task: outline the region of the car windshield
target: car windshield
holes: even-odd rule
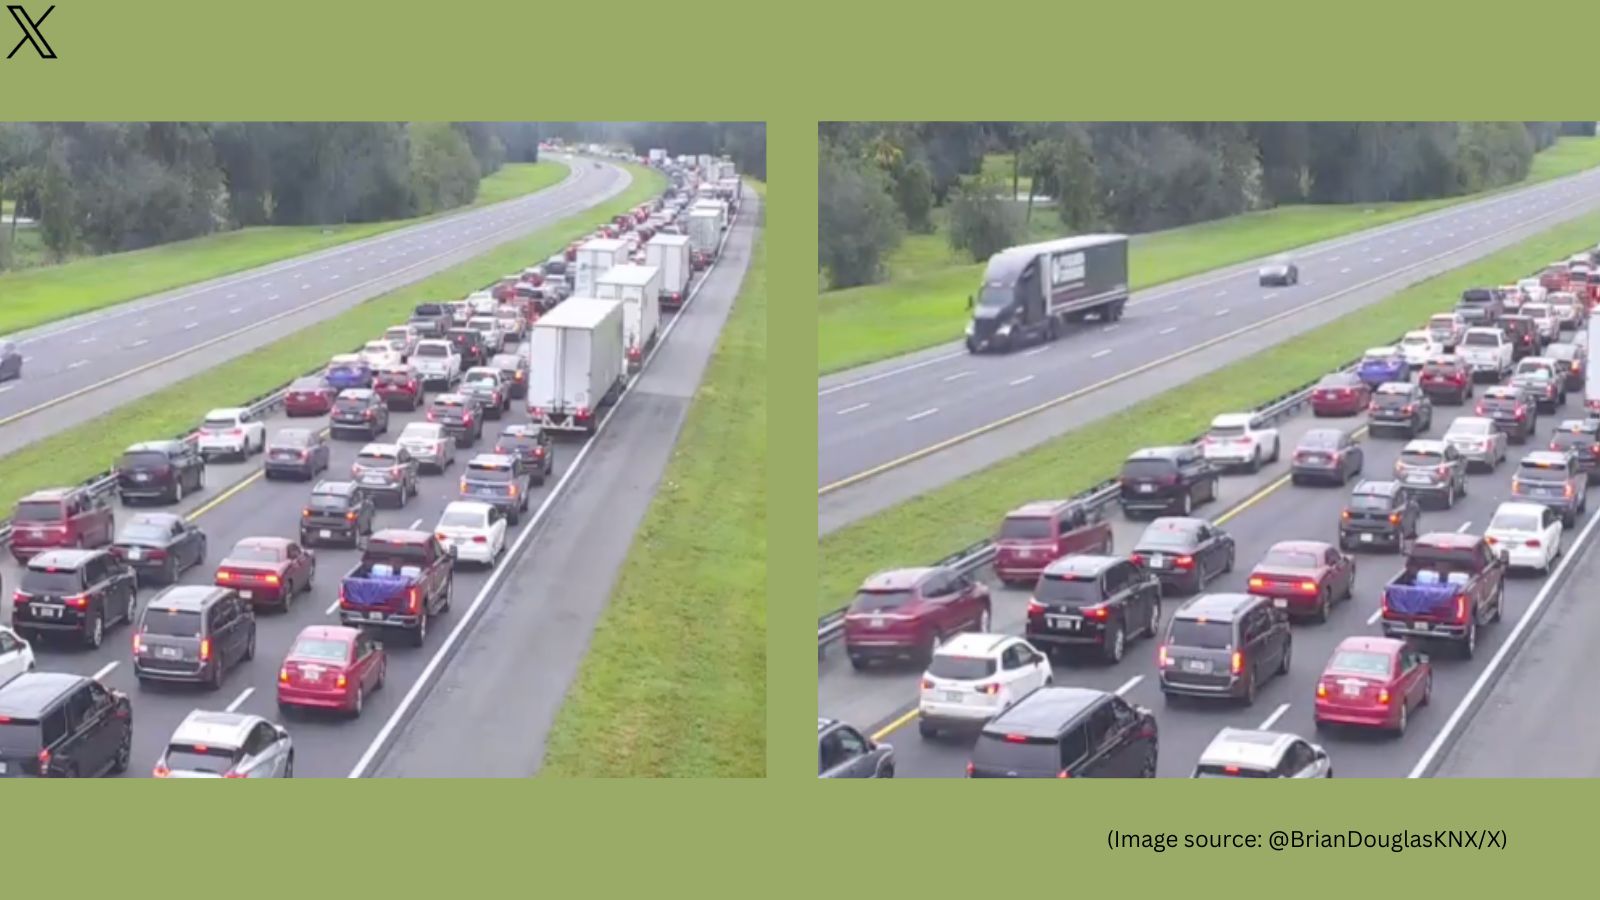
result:
[[[1409,336],[1403,339],[1402,343],[1407,346],[1426,346],[1432,343],[1431,338],[1425,335],[1418,336]]]
[[[392,371],[379,374],[378,383],[388,386],[408,384],[411,379],[410,373],[401,371],[399,372]]]
[[[430,441],[439,439],[439,430],[438,426],[425,423],[413,423],[406,426],[399,437],[401,441],[415,440],[424,441]]]
[[[1311,431],[1304,435],[1298,444],[1298,448],[1306,450],[1327,451],[1337,449],[1341,438],[1341,434],[1333,431]]]
[[[386,355],[392,353],[392,349],[386,341],[375,341],[367,343],[364,348],[365,352]]]
[[[141,633],[161,636],[178,637],[196,637],[200,635],[201,627],[201,614],[196,610],[165,608],[158,605],[147,606],[141,625]]]
[[[309,504],[312,509],[331,511],[342,511],[348,508],[350,504],[349,495],[330,493],[313,493],[310,498]]]
[[[1478,421],[1462,421],[1458,420],[1451,425],[1446,433],[1447,436],[1481,436],[1491,434],[1494,426],[1488,420]]]
[[[1190,648],[1223,650],[1232,646],[1232,629],[1230,623],[1179,618],[1171,620],[1168,641],[1171,646]]]
[[[1500,342],[1499,335],[1480,332],[1469,332],[1464,339],[1465,346],[1498,346]]]
[[[1098,578],[1046,574],[1038,582],[1035,589],[1035,596],[1041,603],[1095,603],[1102,599]]]
[[[1490,524],[1489,529],[1493,531],[1534,532],[1539,531],[1539,524],[1538,517],[1530,513],[1518,511],[1497,513]]]
[[[1132,460],[1125,462],[1122,471],[1122,477],[1130,479],[1155,479],[1172,476],[1175,472],[1175,465],[1169,460],[1155,460]]]
[[[385,335],[386,339],[391,340],[399,340],[403,341],[409,339],[409,330],[404,327],[394,327],[386,330]]]
[[[16,506],[13,515],[13,520],[17,522],[52,522],[59,521],[64,518],[61,503],[54,501],[25,501]]]
[[[242,543],[235,546],[227,558],[236,562],[249,562],[276,563],[282,561],[284,557],[284,550],[278,547],[262,544]]]
[[[1376,676],[1381,678],[1389,676],[1391,672],[1391,657],[1383,653],[1361,650],[1338,650],[1328,665],[1328,670],[1332,671]]]
[[[119,463],[120,467],[130,469],[158,467],[167,465],[169,461],[166,454],[156,451],[125,452]]]
[[[346,642],[334,639],[314,637],[305,637],[299,639],[292,647],[289,656],[301,659],[312,659],[337,663],[347,662],[349,646]]]
[[[1012,302],[1014,297],[1010,288],[985,286],[980,292],[977,298],[977,305],[982,308],[995,310],[1004,308]]]
[[[169,747],[166,756],[166,764],[172,771],[193,772],[220,775],[230,770],[243,756],[237,748],[175,744]]]
[[[1195,545],[1195,536],[1192,531],[1186,528],[1156,525],[1147,529],[1136,545],[1140,548],[1176,549],[1181,550],[1192,549]]]
[[[503,483],[511,482],[514,478],[512,470],[508,467],[492,466],[475,466],[469,466],[465,476],[467,480],[476,482]]]
[[[1394,506],[1389,495],[1358,493],[1351,496],[1349,505],[1352,509],[1362,511],[1388,511]]]
[[[1386,352],[1369,352],[1364,358],[1364,362],[1370,364],[1388,364],[1393,362],[1393,356]]]
[[[1408,466],[1431,466],[1440,464],[1443,460],[1442,452],[1434,450],[1405,450],[1400,457],[1400,464]]]
[[[1243,426],[1213,426],[1208,433],[1208,437],[1224,440],[1247,436],[1248,430]]]
[[[1267,553],[1261,561],[1260,566],[1270,568],[1303,569],[1315,569],[1320,567],[1319,557],[1307,551],[1297,550],[1282,550],[1274,548]]]
[[[1594,438],[1588,434],[1568,432],[1557,432],[1552,437],[1552,445],[1558,449],[1566,449],[1576,447],[1584,447],[1594,442]]]
[[[993,658],[960,656],[949,654],[936,654],[929,665],[928,675],[941,679],[974,681],[992,676],[997,671],[996,662]]]
[[[914,595],[912,591],[907,588],[902,590],[888,590],[860,591],[856,595],[850,607],[856,610],[867,611],[893,609],[912,601]]]
[[[202,430],[213,431],[223,431],[232,429],[238,427],[239,423],[237,419],[222,417],[207,417],[202,424]]]
[[[1024,517],[1008,517],[1002,524],[999,539],[1004,540],[1049,540],[1052,536],[1051,522],[1048,518],[1022,516]]]
[[[356,363],[346,363],[329,366],[329,373],[343,375],[358,374],[362,374],[368,371],[368,367],[364,364]]]
[[[449,353],[448,347],[436,344],[420,344],[414,354],[420,357],[447,357]]]
[[[540,446],[540,441],[538,437],[531,435],[509,435],[503,434],[497,440],[496,449],[507,448],[518,449],[536,447]]]
[[[379,468],[388,468],[396,465],[397,461],[394,456],[377,453],[363,453],[357,456],[355,464],[360,467]]]
[[[493,373],[481,372],[469,373],[465,376],[464,382],[470,386],[483,386],[491,388],[496,387],[499,383],[499,379],[497,375]]]
[[[1524,462],[1518,467],[1517,478],[1526,481],[1553,483],[1565,482],[1568,477],[1565,467],[1555,464],[1541,464]]]
[[[444,513],[439,522],[439,526],[445,528],[482,528],[486,526],[486,516],[482,511],[452,510]]]
[[[32,756],[40,751],[42,742],[41,726],[37,721],[18,718],[0,719],[0,752],[18,753]]]
[[[364,409],[368,406],[368,400],[364,397],[342,397],[337,400],[336,405],[337,410],[342,412],[355,411],[360,411]]]
[[[1456,324],[1454,317],[1447,315],[1435,316],[1430,319],[1430,328],[1445,330],[1452,330]]]
[[[24,571],[21,580],[21,590],[28,593],[39,594],[75,594],[80,590],[81,582],[77,570],[62,570],[44,571],[30,568]]]
[[[272,446],[277,447],[299,448],[310,446],[312,437],[311,432],[303,430],[285,430],[275,434],[272,439]]]
[[[126,543],[140,541],[149,541],[164,542],[171,535],[168,525],[149,522],[140,522],[136,521],[130,523],[123,528],[118,536],[117,543]]]

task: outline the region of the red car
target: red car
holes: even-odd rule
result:
[[[1291,616],[1310,616],[1319,622],[1327,621],[1332,603],[1351,599],[1356,573],[1356,560],[1336,547],[1322,542],[1294,540],[1274,544],[1252,571],[1248,580],[1248,593],[1273,598],[1274,604]]]
[[[1412,708],[1425,705],[1431,700],[1432,670],[1428,657],[1402,639],[1358,636],[1345,638],[1335,650],[1317,685],[1314,718],[1319,730],[1331,724],[1382,728],[1404,734]]]
[[[988,589],[968,576],[939,567],[895,570],[875,574],[864,582],[844,615],[844,643],[853,667],[860,670],[876,658],[911,658],[923,663],[931,659],[935,647],[945,638],[965,630],[988,631],[991,618],[991,601]]]
[[[1540,273],[1540,284],[1549,292],[1561,292],[1568,290],[1569,274],[1565,264],[1557,264],[1548,267]]]
[[[537,267],[528,267],[523,270],[520,276],[520,280],[533,285],[538,286],[543,284],[544,278],[542,271]]]
[[[575,261],[577,257],[577,252],[582,242],[573,242],[568,245],[564,253],[564,257],[566,261],[571,262]]]
[[[1353,373],[1339,372],[1324,376],[1312,390],[1311,404],[1314,416],[1346,416],[1355,415],[1365,410],[1371,400],[1371,389]]]
[[[505,302],[514,296],[515,285],[521,280],[521,275],[508,275],[502,277],[491,290],[491,294],[497,302]]]
[[[296,380],[291,384],[285,397],[285,410],[287,415],[292,417],[325,415],[330,412],[339,391],[320,376],[311,376]]]
[[[423,384],[409,365],[387,368],[379,372],[374,385],[374,390],[389,409],[413,411],[419,408],[424,398]]]
[[[1004,520],[996,541],[996,554],[993,566],[997,578],[1004,584],[1035,584],[1043,570],[1056,559],[1069,555],[1084,554],[1110,556],[1113,551],[1113,537],[1110,523],[1098,517],[1091,517],[1084,504],[1074,501],[1042,501],[1027,504],[1010,512]]]
[[[95,548],[113,543],[115,529],[114,514],[111,507],[82,487],[42,489],[23,497],[14,509],[11,519],[12,535],[9,543],[11,555],[19,562],[24,562],[41,552],[61,548]]]
[[[293,643],[280,669],[277,690],[277,702],[280,713],[286,716],[294,709],[335,709],[359,718],[368,694],[382,688],[386,673],[387,658],[383,645],[363,630],[344,626],[312,625],[303,629]]]
[[[295,593],[310,592],[315,570],[315,556],[311,551],[290,540],[274,537],[257,537],[240,540],[220,564],[215,576],[215,583],[220,586],[235,588],[241,598],[253,606],[274,605],[285,611],[289,609]]]

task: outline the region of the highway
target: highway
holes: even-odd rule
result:
[[[1120,323],[1088,322],[1054,342],[1002,355],[971,356],[957,342],[826,378],[819,384],[819,532],[824,534],[939,485],[984,468],[1046,440],[1380,300],[1420,280],[1467,263],[1564,221],[1600,208],[1600,170],[1592,170],[1293,251],[1303,282],[1288,288],[1259,288],[1254,261],[1135,293]]]
[[[1312,719],[1315,683],[1338,641],[1352,634],[1382,635],[1377,620],[1382,586],[1402,567],[1395,554],[1357,553],[1358,575],[1353,600],[1336,606],[1327,625],[1295,623],[1291,674],[1265,682],[1253,707],[1227,703],[1164,702],[1157,679],[1154,641],[1135,642],[1119,666],[1059,660],[1054,663],[1056,683],[1113,691],[1155,712],[1160,730],[1159,777],[1187,777],[1206,744],[1223,726],[1290,730],[1326,746],[1338,777],[1407,777],[1547,582],[1545,577],[1515,573],[1507,582],[1504,620],[1481,631],[1475,659],[1461,660],[1450,646],[1431,650],[1435,673],[1432,705],[1414,715],[1403,738],[1337,731],[1318,735]],[[1314,427],[1359,427],[1364,419],[1316,419],[1305,413],[1280,424],[1284,460],[1255,475],[1225,475],[1221,500],[1196,511],[1212,519],[1237,540],[1237,567],[1207,585],[1207,592],[1244,592],[1251,567],[1275,542],[1288,539],[1320,539],[1336,544],[1338,516],[1348,489],[1288,485],[1287,460],[1299,437]],[[819,714],[850,721],[894,745],[897,777],[962,777],[970,753],[971,739],[923,740],[916,731],[914,713],[919,667],[879,668],[854,673],[840,646],[835,645],[819,664]],[[1421,531],[1482,531],[1509,493],[1511,470],[1525,452],[1547,446],[1551,430],[1565,415],[1580,415],[1580,397],[1574,394],[1560,413],[1540,417],[1540,435],[1522,447],[1512,446],[1507,462],[1494,473],[1476,472],[1469,477],[1469,493],[1449,511],[1425,507]],[[993,630],[1021,635],[1029,592],[1001,589],[986,570],[981,574],[993,593]],[[1364,437],[1365,478],[1387,478],[1404,442],[1402,437]],[[1127,553],[1148,523],[1127,521],[1117,512],[1113,517],[1117,553]],[[1439,406],[1428,436],[1440,436],[1456,416],[1472,414],[1467,408]],[[1591,504],[1587,518],[1565,534],[1564,551],[1577,558],[1577,539],[1600,505]],[[1526,692],[1519,693],[1517,714],[1533,724],[1537,713],[1522,708]],[[1187,598],[1168,596],[1163,607],[1164,619]],[[1594,563],[1579,562],[1569,584],[1577,584]]]
[[[359,558],[353,549],[316,548],[316,576],[312,593],[298,598],[289,613],[259,612],[256,658],[230,671],[220,692],[184,686],[139,687],[131,669],[131,631],[122,625],[112,628],[99,651],[80,650],[53,643],[35,646],[40,670],[92,673],[132,697],[135,735],[131,776],[147,775],[178,722],[194,708],[228,708],[263,715],[288,726],[296,744],[296,777],[348,777],[381,735],[393,734],[400,721],[393,716],[424,674],[439,671],[448,639],[479,604],[496,596],[482,592],[496,572],[463,564],[456,569],[453,609],[431,628],[426,647],[412,648],[403,640],[385,640],[389,660],[385,687],[370,697],[358,721],[303,714],[284,721],[275,708],[275,686],[279,665],[295,636],[306,625],[336,623],[338,580]],[[187,573],[182,582],[209,584],[216,565],[237,541],[250,536],[294,536],[309,484],[262,479],[260,456],[246,463],[214,462],[208,468],[207,489],[178,505],[208,535],[208,563]],[[633,465],[624,427],[609,426],[593,439],[557,440],[555,477],[530,495],[530,510],[541,510],[556,491],[570,492],[592,481],[616,482],[619,489],[649,493],[655,484],[617,478],[617,470]],[[517,401],[503,421],[488,423],[483,442],[458,452],[457,464],[443,475],[423,474],[419,494],[402,509],[380,508],[375,527],[431,528],[448,503],[456,499],[459,473],[472,454],[489,450],[500,427],[526,419],[524,401]],[[645,382],[674,367],[681,373],[686,362],[676,358],[677,318],[691,323],[703,308],[727,307],[738,284],[718,267],[709,272],[710,283],[693,304],[675,317],[664,312],[661,326],[674,329],[644,373]],[[562,571],[563,558],[508,554],[499,565],[517,567],[515,577],[497,580],[519,597],[521,581]],[[329,477],[342,477],[365,440],[336,440]],[[580,659],[589,629],[562,623],[566,633],[548,632]],[[325,419],[288,419],[279,412],[268,419],[269,434],[281,427],[325,423]],[[564,495],[536,519],[584,514],[567,509],[576,498]],[[393,413],[387,441],[425,413]],[[511,533],[517,550],[525,550],[524,534],[540,524],[532,515]],[[18,567],[7,554],[0,576],[8,587],[18,584]],[[631,391],[615,408],[626,417],[642,402]],[[633,530],[618,527],[610,542],[626,550]],[[590,442],[601,449],[578,469],[572,470]],[[700,353],[715,340],[702,337],[687,352]],[[119,524],[141,508],[118,508]],[[140,590],[141,609],[159,589]],[[675,390],[692,392],[694,386],[674,382]],[[6,602],[0,615],[10,621],[11,603]],[[501,648],[499,654],[515,654],[516,648]],[[414,712],[420,689],[409,703]],[[700,334],[699,325],[682,332]]]
[[[571,170],[565,180],[535,193],[477,209],[451,214],[362,240],[41,326],[15,335],[25,360],[23,378],[0,387],[0,454],[6,454],[348,310],[365,301],[458,264],[506,242],[527,235],[623,192],[633,177],[616,165],[573,158],[561,161]]]

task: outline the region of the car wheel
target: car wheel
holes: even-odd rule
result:
[[[1257,686],[1254,668],[1252,667],[1247,673],[1244,691],[1242,698],[1243,704],[1248,707],[1253,706],[1256,700]]]
[[[416,628],[412,630],[411,637],[411,643],[417,647],[425,646],[428,621],[428,614],[424,611],[419,617],[418,624]]]
[[[179,575],[179,571],[175,559],[169,555],[162,575],[163,583],[170,585],[177,582]]]
[[[1422,695],[1419,701],[1419,706],[1426,706],[1430,704],[1433,678],[1432,680],[1431,670],[1425,678]]]
[[[1279,461],[1281,452],[1281,443],[1275,439],[1272,450],[1272,452],[1268,460],[1269,463],[1275,463]]]
[[[1183,496],[1181,507],[1181,514],[1186,517],[1191,514],[1193,507],[1193,500],[1192,493],[1186,492]]]
[[[256,647],[256,632],[252,630],[247,642],[243,658],[246,662],[254,659]]]
[[[1262,467],[1263,463],[1260,452],[1258,448],[1253,455],[1249,470],[1253,474],[1259,472]]]
[[[84,643],[91,649],[97,649],[101,647],[104,639],[104,613],[96,611],[84,638]]]
[[[356,696],[351,712],[351,717],[359,719],[364,708],[365,688],[358,685]]]
[[[1286,642],[1284,649],[1283,656],[1280,663],[1278,671],[1279,675],[1288,675],[1291,667],[1292,655],[1292,642]]]
[[[867,662],[865,658],[851,654],[849,658],[852,668],[857,671],[863,671],[867,666]]]
[[[1477,639],[1476,630],[1477,630],[1476,615],[1474,614],[1473,620],[1469,622],[1465,639],[1461,642],[1462,654],[1466,659],[1471,659],[1475,655]]]
[[[384,687],[386,679],[386,660],[380,663],[378,674],[374,686],[374,690],[380,690]]]
[[[181,475],[175,482],[172,498],[172,503],[181,503],[184,496],[184,488]]]
[[[1408,705],[1402,698],[1397,725],[1395,729],[1396,734],[1400,736],[1404,735],[1407,729],[1408,723]]]
[[[1146,634],[1149,638],[1154,639],[1158,638],[1161,620],[1161,607],[1159,601],[1151,604],[1150,616],[1147,626]]]
[[[1325,623],[1329,620],[1331,603],[1331,598],[1328,591],[1324,589],[1319,598],[1319,603],[1316,611],[1314,615],[1314,620],[1320,624]]]
[[[918,728],[919,736],[924,739],[935,739],[938,734],[937,728],[924,719],[919,718],[918,723]]]
[[[1106,638],[1103,647],[1103,653],[1107,662],[1114,664],[1119,663],[1125,654],[1126,644],[1125,630],[1120,622],[1113,626],[1113,630]]]
[[[224,667],[220,657],[213,663],[213,670],[207,681],[206,685],[208,689],[213,691],[218,690],[222,687],[224,679]]]

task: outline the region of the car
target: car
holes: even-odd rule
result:
[[[127,448],[114,468],[118,494],[125,505],[131,505],[133,501],[154,499],[171,503],[180,502],[187,492],[204,489],[205,463],[192,443],[181,440],[140,442]]]
[[[408,364],[417,375],[424,392],[435,384],[448,391],[459,379],[462,361],[453,344],[447,340],[425,339],[420,341]]]
[[[106,629],[111,625],[131,622],[137,608],[137,578],[134,570],[108,550],[60,549],[39,553],[28,560],[12,599],[11,627],[26,640],[35,643],[46,636],[70,638],[92,649],[102,646]]]
[[[427,421],[439,424],[445,433],[454,437],[458,449],[474,446],[482,436],[484,415],[476,398],[465,394],[451,393],[436,396],[430,403],[427,412]]]
[[[36,491],[22,497],[13,509],[11,517],[12,534],[8,544],[10,552],[18,562],[25,562],[34,555],[51,549],[71,547],[98,547],[111,543],[115,532],[114,515],[105,495],[82,486],[66,488],[52,488]]]
[[[374,500],[370,493],[354,482],[324,480],[316,484],[302,512],[299,530],[300,545],[307,547],[338,542],[357,549],[363,548],[367,538],[373,532],[376,513]]]
[[[1570,529],[1576,526],[1578,518],[1586,512],[1587,487],[1588,477],[1579,470],[1575,457],[1569,452],[1535,451],[1528,454],[1520,461],[1512,481],[1512,497],[1527,502],[1551,506],[1561,515],[1564,526]]]
[[[1127,559],[1106,555],[1069,555],[1051,562],[1039,578],[1028,603],[1025,637],[1052,652],[1092,647],[1104,661],[1114,664],[1122,660],[1128,640],[1140,637],[1157,638],[1161,620],[1162,583],[1153,572]]]
[[[1322,747],[1291,733],[1224,727],[1212,740],[1202,752],[1191,778],[1320,778],[1333,777],[1333,768],[1328,752]]]
[[[401,362],[407,359],[414,350],[421,337],[417,329],[407,323],[406,325],[393,326],[385,330],[383,338],[393,350],[400,354]]]
[[[510,407],[509,389],[501,382],[501,372],[497,369],[479,366],[471,369],[463,375],[459,392],[478,401],[487,419],[499,420]]]
[[[339,625],[311,625],[303,628],[293,641],[280,667],[276,692],[278,711],[285,717],[302,710],[333,710],[358,718],[363,713],[366,696],[382,688],[386,680],[387,657],[384,645],[365,630]]]
[[[1125,514],[1133,518],[1136,514],[1170,512],[1186,516],[1197,506],[1217,499],[1221,476],[1195,446],[1181,446],[1150,448],[1136,451],[1125,460],[1119,476],[1119,502]]]
[[[212,410],[205,415],[198,433],[198,449],[202,457],[207,460],[218,457],[231,456],[243,461],[250,456],[263,451],[267,442],[266,426],[259,416],[246,408],[222,408]]]
[[[293,778],[294,749],[292,740],[287,730],[259,716],[229,711],[193,710],[178,725],[153,768],[153,778]]]
[[[512,305],[505,305],[495,311],[494,317],[506,341],[511,342],[521,341],[524,337],[526,332],[526,320],[520,308]]]
[[[1430,497],[1439,501],[1444,509],[1453,509],[1458,499],[1467,493],[1466,461],[1451,443],[1439,440],[1412,440],[1405,445],[1394,466],[1395,479],[1405,485],[1407,491],[1421,498]]]
[[[25,777],[93,777],[125,773],[131,761],[133,714],[127,695],[81,674],[35,671],[24,673],[0,686],[0,778]]]
[[[369,389],[350,389],[342,391],[336,402],[330,418],[330,434],[334,438],[357,436],[371,442],[388,431],[390,414],[387,404],[376,391]]]
[[[1417,538],[1420,524],[1420,505],[1415,495],[1397,481],[1368,480],[1358,483],[1340,514],[1339,547],[1347,553],[1357,547],[1386,546],[1404,554],[1408,541]]]
[[[1553,361],[1561,372],[1564,386],[1568,392],[1583,391],[1586,381],[1585,356],[1578,344],[1570,342],[1558,342],[1545,347],[1544,357]]]
[[[1155,778],[1159,752],[1159,729],[1152,711],[1132,704],[1114,693],[1078,687],[1048,686],[1036,690],[982,727],[966,771],[970,778],[1087,778]]]
[[[1160,689],[1169,703],[1178,697],[1229,697],[1253,706],[1260,684],[1277,675],[1288,675],[1292,654],[1292,636],[1287,611],[1277,608],[1271,598],[1239,593],[1213,593],[1195,597],[1178,609],[1168,621],[1166,633],[1158,649],[1157,662]]]
[[[1365,410],[1371,398],[1371,388],[1351,372],[1337,372],[1323,376],[1313,388],[1310,400],[1314,416],[1321,417],[1357,415]]]
[[[31,644],[10,628],[0,625],[0,686],[25,673],[36,670],[36,661]]]
[[[455,462],[457,440],[445,431],[444,426],[437,422],[411,422],[405,426],[396,443],[403,448],[417,461],[419,472],[431,470],[440,473]]]
[[[284,403],[285,414],[291,417],[316,416],[324,415],[330,412],[339,390],[328,383],[322,375],[302,377],[291,383],[285,394]]]
[[[1258,280],[1259,286],[1288,286],[1298,284],[1299,280],[1299,271],[1296,265],[1285,260],[1279,260],[1258,268]]]
[[[374,497],[386,496],[394,499],[396,508],[403,508],[418,491],[418,463],[404,447],[397,444],[371,443],[361,449],[351,468],[352,479]]]
[[[296,593],[310,593],[314,579],[316,560],[313,552],[303,548],[295,541],[276,537],[251,537],[240,540],[220,563],[215,574],[215,585],[236,591],[239,598],[251,606],[273,605],[285,612],[289,611]]]
[[[1474,381],[1496,381],[1509,373],[1517,357],[1513,338],[1500,328],[1492,327],[1468,327],[1454,355],[1468,368]]]
[[[1510,385],[1521,388],[1533,396],[1540,411],[1553,413],[1566,403],[1567,394],[1564,377],[1560,374],[1552,361],[1534,357],[1529,357],[1519,361],[1510,380]]]
[[[539,425],[530,423],[503,426],[493,448],[494,453],[516,457],[528,472],[533,485],[543,485],[548,477],[553,476],[554,460],[554,449],[550,434]]]
[[[531,487],[529,473],[516,457],[500,454],[479,454],[470,460],[462,473],[459,488],[461,499],[475,500],[499,507],[513,526],[520,524],[521,517],[529,507]]]
[[[397,365],[379,371],[375,381],[374,390],[390,410],[414,411],[420,406],[425,395],[425,386],[414,370],[409,365]]]
[[[375,368],[358,354],[341,354],[333,357],[326,368],[324,377],[331,386],[340,391],[351,389],[371,389]]]
[[[1558,424],[1552,435],[1550,450],[1571,453],[1576,461],[1578,470],[1586,474],[1589,482],[1593,484],[1600,475],[1600,419],[1567,419]]]
[[[419,338],[419,346],[421,341],[432,339],[442,339],[445,330],[440,319],[413,315],[405,324],[416,332]]]
[[[1356,561],[1339,548],[1319,541],[1292,540],[1275,543],[1251,571],[1248,581],[1248,593],[1270,598],[1276,607],[1283,610],[1291,617],[1308,617],[1318,622],[1327,622],[1334,602],[1348,602],[1353,596],[1356,574]]]
[[[1511,357],[1513,362],[1540,353],[1549,341],[1540,330],[1537,320],[1527,315],[1505,316],[1498,324],[1500,330],[1511,347]]]
[[[133,639],[133,672],[142,688],[152,682],[200,683],[213,691],[220,688],[229,669],[254,657],[256,641],[256,619],[250,604],[233,587],[205,585],[173,585],[150,599],[145,606]]]
[[[1525,303],[1520,311],[1521,315],[1532,319],[1536,327],[1540,340],[1546,343],[1554,341],[1559,337],[1560,324],[1552,306],[1548,303]]]
[[[1586,304],[1582,302],[1572,293],[1558,293],[1551,296],[1551,307],[1552,315],[1557,320],[1558,330],[1574,330],[1582,326],[1586,318],[1584,311]]]
[[[508,374],[508,379],[511,386],[510,395],[513,399],[522,399],[526,397],[528,388],[528,365],[521,355],[513,353],[504,353],[493,356],[488,364],[497,368]]]
[[[1418,386],[1433,404],[1447,403],[1461,405],[1474,396],[1474,383],[1471,370],[1460,358],[1452,355],[1441,355],[1433,358],[1423,365],[1418,378]]]
[[[1280,450],[1279,431],[1275,428],[1262,426],[1255,415],[1246,413],[1235,413],[1215,416],[1207,433],[1201,440],[1202,454],[1207,461],[1216,466],[1222,467],[1241,466],[1253,473],[1259,471],[1262,465],[1278,461]]]
[[[111,548],[112,554],[135,572],[137,584],[173,584],[188,569],[203,563],[207,552],[207,538],[203,531],[183,516],[165,513],[145,513],[136,516],[123,526]]]
[[[1408,382],[1390,382],[1381,385],[1375,390],[1368,408],[1369,432],[1375,435],[1387,431],[1401,431],[1409,438],[1413,438],[1431,428],[1432,416],[1432,402],[1418,385]]]
[[[1492,324],[1504,314],[1503,300],[1499,292],[1492,288],[1471,288],[1462,292],[1458,306],[1458,312],[1475,311],[1478,319]],[[1465,316],[1471,320],[1472,315]]]
[[[395,349],[386,338],[366,342],[359,353],[360,358],[374,371],[374,377],[379,370],[400,365],[403,360],[400,351]]]
[[[1410,367],[1398,346],[1385,346],[1367,349],[1357,366],[1355,374],[1364,383],[1374,389],[1386,383],[1408,380]]]
[[[1163,517],[1150,522],[1135,545],[1129,559],[1137,566],[1155,575],[1163,589],[1192,593],[1202,590],[1206,583],[1219,575],[1232,572],[1236,554],[1236,541],[1220,527],[1203,519],[1183,517]]]
[[[871,740],[855,728],[837,720],[818,717],[819,747],[819,778],[894,778],[895,763],[892,745]]]
[[[1315,428],[1302,435],[1291,458],[1291,484],[1298,485],[1332,480],[1341,485],[1347,484],[1351,478],[1359,476],[1364,468],[1364,450],[1353,434],[1337,428]]]
[[[310,481],[331,466],[331,448],[320,430],[300,428],[287,428],[276,431],[270,439],[264,461],[263,474],[268,481],[284,475],[289,475]]]
[[[1431,699],[1432,669],[1428,656],[1403,640],[1389,637],[1354,636],[1343,639],[1333,652],[1317,683],[1313,722],[1319,731],[1331,725],[1384,728],[1401,735],[1407,730],[1411,709],[1429,704]]]
[[[505,336],[498,319],[491,311],[475,310],[475,314],[468,321],[466,327],[482,335],[483,354],[481,359],[485,361],[491,356],[501,352],[505,344]],[[484,364],[480,362],[475,365]]]
[[[423,302],[414,307],[410,323],[415,326],[420,320],[432,323],[435,330],[442,335],[443,330],[448,328],[453,319],[454,311],[453,305],[447,302]]]
[[[1507,435],[1512,444],[1525,444],[1537,427],[1538,412],[1536,404],[1532,402],[1524,390],[1514,386],[1496,386],[1487,389],[1475,408],[1477,416],[1490,419],[1498,430]]]
[[[448,304],[451,312],[451,324],[457,328],[464,328],[472,316],[473,312],[471,305],[461,300]]]
[[[1430,317],[1427,330],[1443,353],[1453,353],[1460,342],[1466,330],[1466,323],[1459,315],[1452,313],[1440,313]]]
[[[1492,419],[1478,416],[1462,416],[1453,420],[1442,437],[1443,442],[1453,447],[1463,459],[1469,470],[1474,464],[1492,472],[1506,459],[1508,451],[1508,439],[1506,434],[1498,428]]]
[[[941,732],[975,730],[1035,690],[1053,684],[1053,671],[1048,657],[1025,640],[1010,635],[968,633],[955,636],[937,648],[921,680],[918,702],[918,723],[920,735],[925,738],[937,737]]]
[[[464,367],[481,366],[491,354],[485,342],[484,334],[478,330],[462,327],[448,329],[446,336],[460,356]]]
[[[1399,346],[1408,366],[1414,371],[1419,369],[1431,359],[1443,353],[1445,349],[1434,338],[1429,330],[1416,330],[1405,333]]]
[[[844,613],[844,644],[852,666],[859,671],[875,660],[911,658],[926,663],[944,639],[964,631],[988,632],[991,619],[991,601],[989,589],[966,574],[941,567],[921,567],[878,572],[866,578]]]
[[[472,501],[454,501],[446,506],[434,530],[439,541],[453,551],[460,562],[473,562],[491,568],[507,549],[507,523],[504,511],[500,507],[487,503]]]
[[[1542,504],[1508,502],[1499,504],[1484,534],[1485,540],[1501,554],[1510,568],[1531,569],[1547,575],[1562,552],[1561,543],[1565,528],[1558,513],[1551,507]]]
[[[20,379],[24,360],[17,343],[11,340],[0,340],[0,382],[16,379]]]

